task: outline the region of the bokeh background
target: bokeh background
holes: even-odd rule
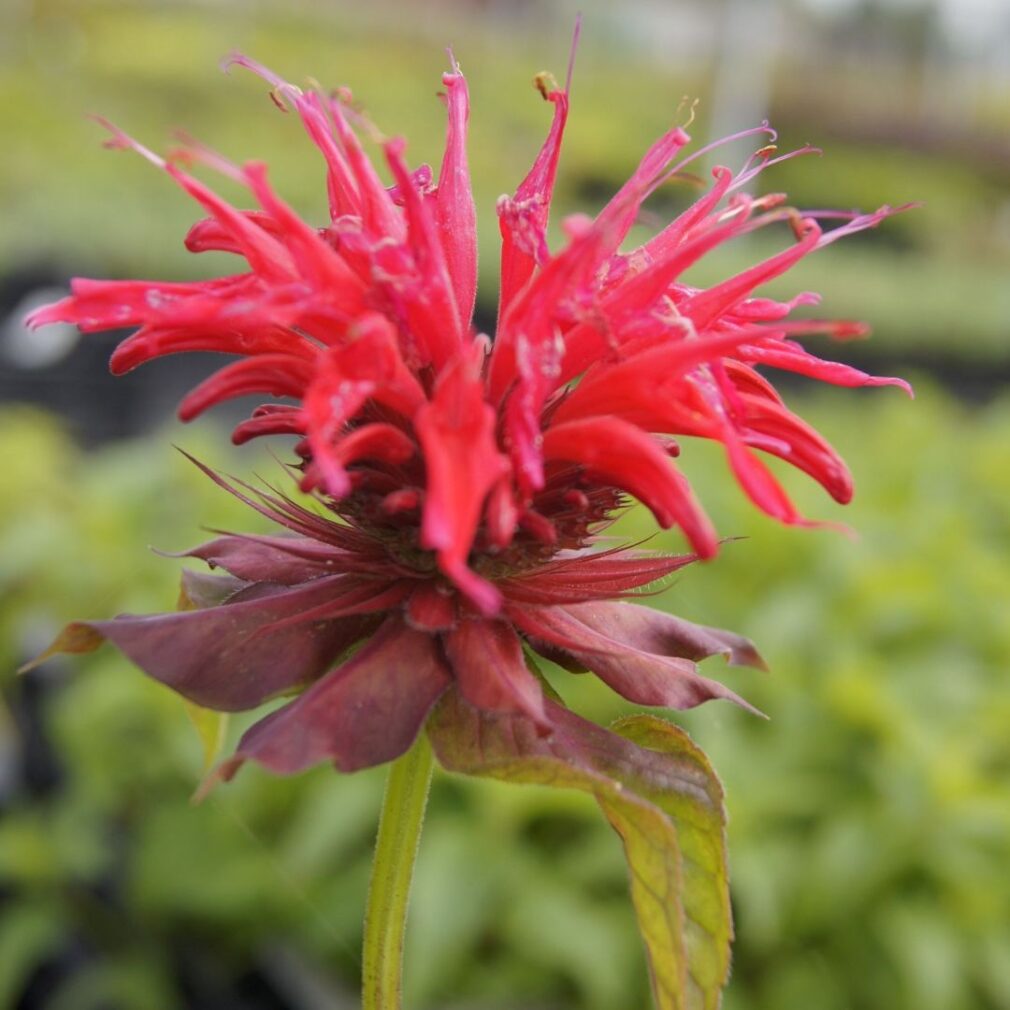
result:
[[[836,348],[849,362],[915,381],[914,404],[895,390],[815,390],[791,381],[787,398],[835,441],[856,470],[857,502],[843,512],[794,475],[785,478],[808,514],[849,523],[860,537],[782,529],[753,514],[706,446],[690,446],[686,462],[723,532],[740,536],[716,563],[686,572],[660,599],[681,615],[745,631],[761,644],[773,673],[726,672],[726,679],[772,717],[767,724],[717,703],[675,718],[709,749],[727,787],[738,942],[726,1010],[1008,1010],[1010,996],[1010,393],[1010,5],[1004,0],[625,0],[620,5],[587,0],[558,198],[559,212],[596,209],[621,184],[650,140],[676,120],[683,96],[701,99],[692,131],[700,141],[771,118],[785,147],[813,142],[826,153],[788,162],[759,179],[805,208],[923,201],[924,207],[817,255],[771,291],[821,290],[827,315],[870,319],[875,339]],[[563,77],[575,5],[544,0],[301,2],[4,0],[0,7],[0,959],[0,1006],[30,1010],[319,1010],[355,1006],[363,902],[383,770],[342,778],[325,769],[281,782],[250,769],[199,807],[187,802],[201,773],[201,746],[177,699],[106,650],[17,679],[12,671],[69,619],[170,607],[180,565],[144,548],[183,549],[200,540],[199,526],[254,529],[258,524],[169,448],[173,441],[220,468],[277,475],[278,463],[258,449],[229,449],[224,415],[181,429],[170,415],[180,391],[210,369],[206,360],[170,359],[114,381],[104,368],[113,340],[56,328],[28,336],[19,318],[74,275],[196,278],[229,268],[224,258],[187,256],[180,242],[197,209],[142,160],[101,150],[98,111],[157,148],[180,126],[234,158],[266,158],[282,191],[310,218],[323,218],[322,168],[293,118],[276,112],[256,78],[218,73],[218,59],[237,46],[291,78],[350,85],[385,132],[407,134],[412,158],[437,162],[444,128],[436,93],[450,43],[472,84],[472,160],[482,228],[481,321],[493,321],[497,236],[493,200],[524,175],[550,118],[529,80],[545,66]],[[439,776],[421,852],[409,935],[407,1005],[418,1010],[643,1010],[648,1004],[645,965],[632,919],[619,844],[585,798]],[[624,711],[603,686],[569,676],[555,681],[568,700],[601,721]],[[726,249],[695,274],[703,285],[758,258],[785,234]],[[685,182],[657,193],[642,226],[668,218],[696,192]],[[631,516],[628,535],[650,532],[646,516]]]

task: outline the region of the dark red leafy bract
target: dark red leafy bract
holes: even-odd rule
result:
[[[322,678],[299,697],[254,725],[243,737],[224,774],[229,775],[245,760],[252,759],[278,774],[292,774],[329,759],[343,772],[390,761],[406,751],[416,737],[431,707],[451,681],[451,674],[433,638],[409,628],[399,619],[391,616],[356,654]]]

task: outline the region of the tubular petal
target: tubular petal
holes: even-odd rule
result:
[[[424,505],[421,532],[422,545],[436,551],[441,568],[486,613],[493,613],[499,602],[499,594],[489,584],[468,572],[466,562],[487,493],[506,469],[507,462],[497,449],[494,437],[495,413],[484,400],[478,364],[472,353],[461,357],[440,379],[433,400],[417,412],[414,425],[424,451],[427,468],[427,493]]]
[[[415,335],[420,338],[429,359],[437,369],[443,369],[462,344],[464,325],[452,287],[450,273],[439,232],[429,207],[425,204],[412,181],[403,158],[404,142],[391,140],[384,147],[388,163],[402,195],[412,253],[422,288],[417,297],[413,298]]]
[[[734,307],[757,287],[782,274],[815,248],[821,236],[821,230],[813,220],[805,219],[803,236],[795,245],[732,278],[687,299],[680,307],[682,313],[691,318],[696,327],[700,328],[708,325],[720,314]]]
[[[497,209],[502,240],[499,303],[499,326],[503,314],[532,275],[536,267],[545,263],[550,256],[546,241],[546,232],[563,135],[568,116],[569,102],[567,91],[552,90],[544,97],[554,105],[553,119],[548,135],[530,171],[511,198],[504,197],[499,200]]]
[[[198,386],[185,397],[179,407],[179,417],[185,421],[191,420],[212,406],[229,399],[254,393],[267,393],[277,396],[300,397],[311,381],[312,370],[308,363],[291,355],[279,354],[266,354],[236,362],[221,369]]]
[[[469,113],[469,99],[466,80],[456,66],[454,72],[443,74],[442,81],[447,90],[448,124],[445,152],[439,175],[435,210],[439,233],[461,323],[466,328],[473,314],[477,282],[477,245],[476,216],[466,152],[467,128]]]
[[[119,344],[110,358],[110,371],[117,375],[124,374],[146,362],[165,355],[193,351],[228,353],[240,353],[244,355],[277,354],[291,355],[312,363],[316,355],[315,347],[302,337],[278,327],[269,326],[258,329],[237,327],[223,330],[219,325],[180,327],[169,327],[147,324]]]
[[[710,522],[697,503],[689,486],[654,439],[633,425],[614,417],[596,417],[552,426],[544,435],[543,452],[546,459],[558,458],[580,463],[593,473],[636,497],[651,509],[662,527],[679,524],[700,557],[713,557],[717,548],[717,538]]]

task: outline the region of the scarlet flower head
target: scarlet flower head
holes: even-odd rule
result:
[[[827,441],[789,409],[757,366],[788,370],[844,386],[907,384],[818,358],[796,340],[815,333],[844,338],[865,332],[852,322],[790,320],[792,309],[819,300],[807,292],[786,303],[755,296],[756,289],[837,238],[877,225],[893,212],[799,214],[779,195],[752,197],[744,189],[767,167],[803,151],[776,157],[767,125],[746,132],[764,144],[739,172],[716,166],[707,192],[653,237],[630,252],[624,246],[648,196],[711,149],[685,154],[690,136],[679,126],[662,135],[598,216],[566,218],[561,249],[548,247],[547,225],[571,90],[537,79],[554,121],[527,178],[497,207],[502,240],[497,330],[492,341],[473,329],[477,268],[476,216],[465,152],[469,104],[466,80],[456,63],[442,78],[449,123],[441,170],[409,167],[402,138],[380,144],[393,185],[387,186],[359,141],[360,119],[346,95],[301,90],[243,55],[228,60],[265,78],[278,105],[295,110],[326,165],[330,221],[321,228],[307,224],[275,193],[260,162],[238,166],[193,142],[164,160],[113,127],[111,146],[135,149],[172,177],[209,214],[185,238],[189,250],[233,252],[244,264],[234,275],[193,283],[73,280],[71,297],[33,313],[32,325],[71,321],[87,332],[136,326],[111,357],[114,373],[180,351],[217,351],[238,356],[189,393],[179,411],[185,421],[230,398],[261,393],[281,400],[261,405],[233,431],[236,444],[273,433],[297,435],[301,489],[323,505],[323,515],[275,491],[213,478],[285,529],[283,536],[222,536],[187,553],[228,574],[185,574],[182,612],[71,625],[56,647],[80,651],[108,638],[147,672],[200,705],[220,710],[250,709],[276,696],[302,692],[247,732],[231,767],[249,757],[281,773],[329,759],[345,770],[389,760],[407,749],[436,700],[450,687],[479,710],[520,715],[548,734],[556,711],[523,655],[528,648],[571,668],[588,669],[635,703],[685,709],[713,697],[741,699],[696,670],[696,661],[718,653],[737,663],[761,663],[750,642],[621,599],[695,559],[715,555],[719,537],[674,461],[682,435],[719,441],[737,481],[760,509],[787,524],[807,524],[761,457],[777,456],[812,476],[840,503],[853,494],[849,470]],[[683,273],[718,245],[783,220],[791,224],[795,240],[779,253],[705,290],[683,283]],[[632,498],[646,504],[662,527],[680,527],[694,553],[669,557],[594,548],[594,536]],[[194,161],[224,173],[247,188],[258,209],[237,210],[185,168]]]

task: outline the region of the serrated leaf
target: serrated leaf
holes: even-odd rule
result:
[[[647,750],[661,753],[677,760],[684,773],[676,788],[638,778],[632,786],[639,795],[664,811],[676,826],[681,855],[682,889],[687,950],[689,997],[686,1007],[716,1007],[730,967],[730,946],[733,936],[726,854],[725,819],[722,787],[704,752],[692,742],[686,733],[674,725],[652,715],[641,715],[618,720],[610,729]]]
[[[442,699],[428,721],[428,732],[438,760],[450,772],[580,790],[592,794],[623,842],[630,873],[632,898],[647,952],[657,1010],[716,1010],[728,972],[732,931],[725,854],[725,822],[720,785],[704,755],[680,729],[652,716],[623,719],[610,731],[582,719],[548,699],[545,703],[554,733],[540,736],[534,723],[520,715],[483,713],[465,703],[453,690]]]

